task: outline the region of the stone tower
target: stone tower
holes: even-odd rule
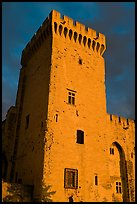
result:
[[[74,21],[66,16],[61,17],[59,12],[53,10],[43,23],[22,52],[20,77],[15,107],[16,111],[16,119],[14,131],[14,144],[11,152],[12,162],[9,179],[12,181],[20,182],[26,185],[31,185],[34,187],[33,198],[39,199],[41,195],[41,185],[50,186],[49,191],[52,201],[79,201],[117,201],[134,201],[134,121],[118,116],[108,114],[106,108],[105,77],[105,64],[103,54],[106,48],[106,41],[104,35],[90,28],[86,29],[84,25]]]

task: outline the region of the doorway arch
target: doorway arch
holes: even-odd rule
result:
[[[120,170],[120,175],[122,184],[123,198],[123,202],[128,202],[130,201],[129,196],[129,191],[128,180],[127,167],[127,163],[125,158],[125,154],[123,149],[121,145],[117,142],[116,141],[111,144],[116,147],[118,149],[120,161],[119,160]]]

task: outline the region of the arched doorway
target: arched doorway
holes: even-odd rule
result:
[[[123,202],[127,202],[131,201],[129,199],[129,193],[128,180],[127,167],[127,163],[125,158],[125,154],[123,149],[119,143],[115,141],[115,142],[112,143],[112,145],[116,147],[118,149],[120,161],[119,159],[120,173],[120,174],[122,185],[122,190]]]

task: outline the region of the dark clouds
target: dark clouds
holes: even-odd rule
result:
[[[108,112],[120,115],[124,117],[135,118],[135,52],[134,53],[135,45],[135,3],[123,2],[125,3],[109,2],[98,3],[94,2],[39,2],[19,2],[15,3],[8,2],[6,3],[2,3],[2,71],[2,108],[3,120],[9,107],[15,104],[18,80],[19,76],[21,52],[42,23],[48,15],[52,9],[58,10],[61,14],[66,15],[92,28],[98,32],[100,32],[106,35],[107,49],[104,54],[106,67],[106,79],[107,101],[107,106]]]

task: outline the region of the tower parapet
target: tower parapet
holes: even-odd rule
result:
[[[112,122],[114,124],[121,125],[122,128],[126,130],[127,129],[131,126],[134,126],[135,125],[135,121],[131,119],[126,118],[119,116],[111,114],[108,114],[108,117],[111,123]]]
[[[98,33],[94,30],[70,18],[66,16],[61,17],[60,13],[54,10],[52,10],[48,17],[45,20],[39,28],[26,46],[22,52],[21,65],[25,65],[38,49],[39,49],[43,42],[45,40],[51,35],[53,31],[61,36],[64,35],[65,38],[68,37],[76,42],[77,42],[85,47],[87,47],[92,50],[97,52],[98,53],[102,56],[106,48],[106,41],[105,37],[102,33]]]
[[[66,39],[67,35],[70,39],[70,40],[72,39],[85,47],[87,47],[92,50],[95,51],[101,55],[103,55],[104,52],[106,48],[106,41],[105,37],[102,33],[98,33],[97,35],[97,32],[91,28],[87,27],[84,25],[66,16],[62,16],[62,18],[60,13],[54,10],[52,12],[52,21],[54,24],[54,29],[55,33],[60,35],[61,37],[63,34]]]

